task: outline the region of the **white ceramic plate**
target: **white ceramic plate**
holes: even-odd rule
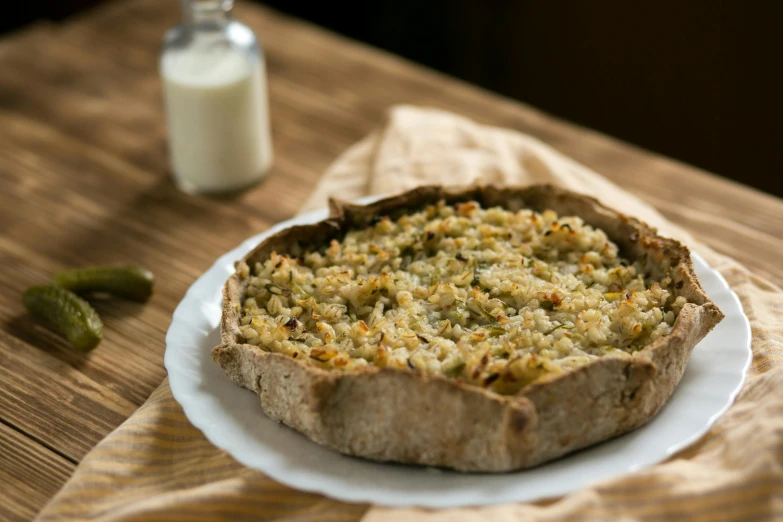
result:
[[[680,384],[664,408],[651,422],[634,432],[531,470],[505,474],[464,474],[418,467],[378,463],[344,456],[313,443],[298,433],[266,417],[255,394],[232,383],[211,359],[210,350],[218,344],[222,286],[233,271],[233,264],[266,237],[290,225],[314,222],[326,217],[326,210],[306,214],[278,225],[248,240],[223,256],[193,284],[175,311],[166,339],[165,363],[172,392],[190,421],[216,446],[228,452],[238,461],[292,487],[351,502],[365,502],[393,506],[452,507],[527,501],[564,494],[597,481],[632,472],[661,461],[694,442],[726,411],[741,388],[751,357],[749,324],[738,299],[720,274],[708,266],[700,256],[693,255],[696,271],[707,293],[727,317],[696,347]]]

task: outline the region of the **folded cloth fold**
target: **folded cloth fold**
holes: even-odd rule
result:
[[[633,521],[672,520],[735,521],[783,519],[783,324],[783,290],[753,274],[739,264],[694,241],[686,232],[667,221],[653,208],[596,173],[532,137],[510,130],[484,126],[441,110],[400,106],[392,108],[385,126],[347,150],[324,174],[302,211],[324,207],[329,196],[337,194],[342,199],[401,191],[421,184],[467,184],[477,182],[510,184],[553,183],[594,196],[611,207],[649,222],[665,235],[678,238],[703,255],[709,264],[721,272],[739,297],[753,329],[753,361],[746,385],[734,405],[700,441],[661,464],[554,499],[533,503],[446,510],[396,509],[339,502],[314,494],[295,491],[235,462],[231,457],[211,445],[188,421],[164,381],[143,406],[85,457],[70,480],[39,515],[39,520],[145,521],[150,520],[326,520],[355,522],[477,520],[493,521],[616,520]]]

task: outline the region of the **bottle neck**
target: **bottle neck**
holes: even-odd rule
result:
[[[217,28],[225,26],[228,22],[230,18],[230,12],[233,6],[233,0],[182,0],[183,14],[185,23],[206,27],[213,27]]]

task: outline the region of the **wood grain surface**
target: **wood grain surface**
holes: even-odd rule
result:
[[[178,192],[169,179],[157,62],[162,32],[178,20],[177,3],[148,0],[114,2],[63,25],[38,25],[0,41],[0,320],[0,480],[4,487],[0,502],[0,519],[30,519],[60,486],[87,451],[138,407],[166,375],[163,366],[164,338],[173,310],[191,283],[219,256],[251,235],[294,214],[329,163],[346,148],[380,124],[389,105],[407,103],[442,107],[481,121],[531,133],[646,199],[671,219],[714,248],[735,257],[774,283],[783,284],[783,201],[673,161],[555,119],[519,103],[499,97],[265,9],[240,3],[236,15],[254,28],[262,41],[267,57],[276,163],[270,177],[256,188],[231,197],[193,197]],[[89,355],[73,353],[60,339],[24,312],[20,294],[29,285],[45,283],[55,270],[92,264],[128,262],[146,264],[158,277],[156,293],[146,306],[110,299],[96,305],[105,323],[105,340]]]

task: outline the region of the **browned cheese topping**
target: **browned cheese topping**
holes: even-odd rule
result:
[[[525,209],[514,212],[498,207],[483,209],[475,202],[452,205],[441,203],[394,221],[386,217],[368,228],[352,231],[320,251],[306,252],[298,259],[276,254],[242,274],[249,281],[241,317],[241,334],[246,342],[270,351],[301,359],[319,367],[348,370],[371,366],[391,367],[444,376],[509,394],[540,378],[575,368],[601,357],[627,357],[670,331],[676,316],[687,301],[682,297],[674,299],[668,290],[671,279],[651,280],[641,264],[618,257],[618,248],[603,231],[587,225],[577,216],[560,216],[549,210],[539,213]]]

